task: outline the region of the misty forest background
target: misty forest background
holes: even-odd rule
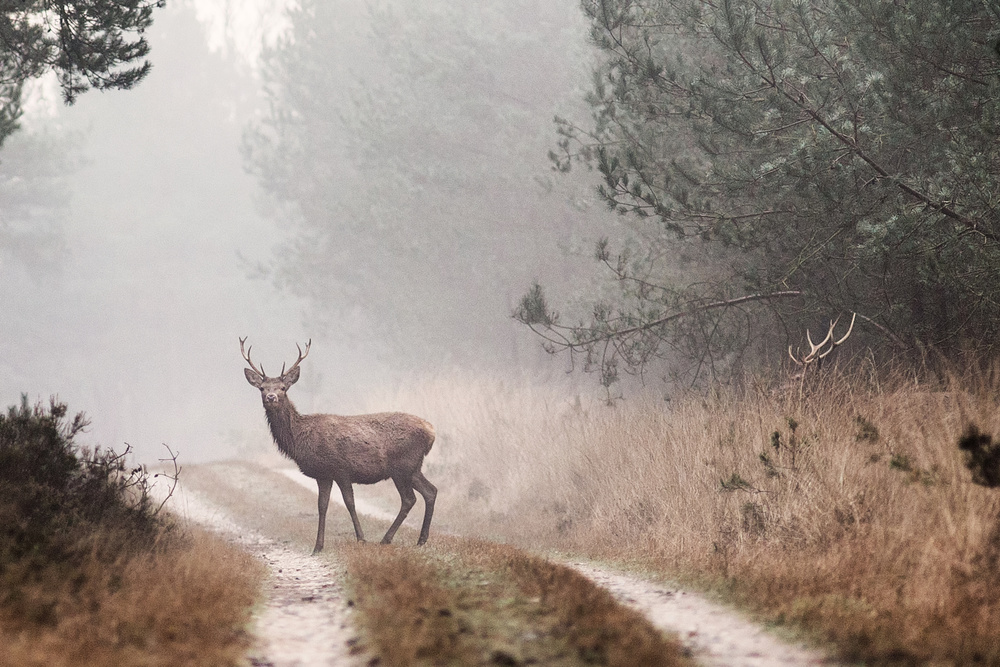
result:
[[[1000,322],[1000,303],[995,294],[1000,256],[998,97],[1000,5],[994,2],[746,2],[542,0],[304,2],[295,5],[170,2],[146,31],[153,70],[134,90],[83,93],[67,107],[52,77],[29,81],[20,125],[0,148],[0,272],[4,335],[0,336],[0,393],[7,404],[56,395],[94,420],[89,438],[114,447],[128,441],[143,461],[157,458],[166,442],[188,461],[239,454],[245,443],[267,441],[256,396],[243,379],[236,338],[249,335],[257,359],[274,372],[310,336],[315,344],[295,397],[301,411],[354,411],[370,390],[458,367],[499,376],[529,373],[565,383],[567,368],[595,371],[577,389],[626,396],[642,383],[660,394],[788,369],[787,349],[843,313],[858,312],[859,322],[841,357],[874,361],[991,358]]]
[[[0,345],[0,390],[7,405],[56,395],[93,419],[87,438],[113,447],[127,441],[145,461],[164,455],[163,441],[188,461],[235,455],[248,439],[267,440],[258,399],[243,377],[237,337],[249,335],[255,357],[272,373],[310,337],[314,340],[309,366],[294,394],[301,410],[356,411],[366,390],[425,371],[459,366],[515,373],[544,361],[536,337],[510,317],[518,298],[534,278],[561,284],[591,268],[574,256],[592,244],[580,230],[606,216],[588,186],[554,180],[547,154],[553,141],[552,118],[557,111],[581,107],[589,56],[584,19],[573,2],[505,3],[315,3],[285,18],[283,6],[172,2],[156,12],[147,34],[153,71],[132,91],[88,92],[66,107],[52,81],[30,87],[20,127],[0,149],[3,329]],[[303,124],[274,140],[274,123],[292,103]]]

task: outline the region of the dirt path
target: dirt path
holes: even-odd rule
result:
[[[249,655],[250,664],[256,667],[292,667],[348,665],[362,664],[361,656],[353,655],[352,647],[357,641],[349,608],[339,582],[343,580],[343,573],[323,559],[316,558],[240,526],[221,508],[179,486],[170,502],[170,510],[184,519],[211,529],[263,560],[271,572],[266,586],[265,599],[254,615],[256,645]]]
[[[267,584],[266,599],[255,614],[257,645],[250,657],[252,666],[294,667],[312,665],[361,665],[366,657],[354,654],[358,641],[342,588],[343,573],[328,553],[321,559],[242,526],[226,508],[180,486],[169,506],[173,513],[211,529],[258,556],[268,565],[271,575]],[[786,643],[729,609],[692,593],[665,587],[581,561],[564,561],[613,593],[622,602],[642,612],[658,629],[677,634],[700,664],[730,667],[776,665],[782,666],[834,664],[817,651]],[[315,482],[290,469],[268,470],[243,464],[226,467],[227,478],[267,476],[289,479],[316,494]],[[391,521],[395,512],[358,500],[358,513]],[[296,487],[285,482],[284,492],[275,483],[270,503],[293,500],[285,496]],[[302,506],[301,516],[314,515],[314,506]],[[297,508],[303,497],[291,504]]]
[[[788,644],[728,608],[714,603],[699,595],[677,589],[670,589],[636,578],[608,571],[585,562],[565,561],[566,565],[573,567],[611,592],[619,601],[640,611],[659,629],[675,633],[702,665],[724,667],[753,667],[834,664],[821,653],[805,647]]]

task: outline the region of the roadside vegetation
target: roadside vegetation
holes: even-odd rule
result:
[[[443,376],[396,396],[381,396],[372,402],[422,414],[437,425],[439,437],[425,467],[428,477],[439,481],[437,527],[537,549],[580,552],[655,576],[680,579],[717,592],[774,623],[803,629],[820,642],[832,642],[842,658],[873,664],[1000,664],[1000,593],[994,584],[1000,557],[1000,492],[988,486],[997,476],[997,451],[989,435],[1000,433],[1000,367],[940,375],[934,381],[903,373],[888,381],[873,374],[829,372],[818,381],[775,391],[765,384],[666,401],[641,396],[612,404],[567,399],[557,390],[458,376]]]
[[[110,450],[87,451],[73,442],[87,424],[82,414],[68,419],[66,406],[53,401],[49,407],[28,405],[27,399],[0,417],[0,665],[238,665],[250,641],[246,628],[263,572],[262,565],[208,533],[182,531],[172,524],[148,495],[150,479],[143,467],[128,467],[125,456]]]

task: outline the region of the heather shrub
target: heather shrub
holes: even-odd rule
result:
[[[124,555],[149,551],[161,540],[167,525],[148,495],[148,474],[142,466],[128,467],[125,454],[103,449],[79,448],[74,439],[89,424],[82,412],[69,419],[66,405],[52,400],[48,406],[30,405],[24,396],[20,405],[9,408],[6,415],[0,415],[0,605],[6,613],[38,621],[51,620],[54,601],[24,594],[24,589],[59,575],[60,571],[73,569],[75,564],[93,555],[99,561],[114,562]],[[85,583],[82,579],[77,582],[78,589]]]

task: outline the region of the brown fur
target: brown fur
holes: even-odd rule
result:
[[[427,542],[437,489],[421,473],[423,460],[433,446],[435,431],[431,424],[417,416],[396,412],[348,416],[324,414],[300,415],[287,396],[287,390],[300,378],[297,361],[289,371],[276,378],[268,378],[255,367],[244,369],[249,383],[260,390],[267,419],[276,444],[282,453],[295,461],[302,473],[317,480],[319,519],[315,552],[321,551],[324,545],[325,519],[332,484],[336,483],[341,491],[359,541],[365,540],[355,509],[352,484],[370,484],[392,478],[401,496],[401,509],[381,542],[389,544],[415,502],[414,490],[425,499],[425,511],[418,544]],[[248,352],[243,355],[253,367]],[[306,356],[300,353],[299,362]]]

